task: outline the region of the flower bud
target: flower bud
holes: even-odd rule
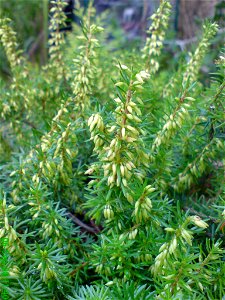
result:
[[[209,225],[205,222],[198,216],[192,216],[191,219],[192,222],[197,226],[201,228],[205,228],[204,229],[208,227]]]

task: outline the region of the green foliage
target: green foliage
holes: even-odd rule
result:
[[[209,48],[210,41],[216,34],[218,27],[215,23],[206,22],[203,27],[203,35],[189,61],[180,65],[177,72],[171,75],[171,69],[160,71],[160,59],[170,12],[170,3],[166,0],[162,1],[158,10],[153,16],[147,39],[141,55],[136,51],[114,50],[104,33],[104,17],[96,17],[92,2],[86,11],[77,4],[77,10],[82,26],[74,25],[74,31],[66,37],[60,29],[65,20],[63,9],[65,1],[52,1],[51,13],[48,63],[42,67],[35,66],[28,62],[18,47],[17,36],[9,19],[5,18],[0,21],[0,36],[11,70],[11,79],[7,82],[2,81],[0,112],[0,151],[1,155],[0,194],[0,238],[8,238],[7,274],[0,272],[0,292],[4,291],[4,278],[9,278],[9,286],[5,287],[11,299],[150,299],[223,299],[225,287],[225,253],[224,249],[225,215],[224,153],[225,149],[224,79],[225,61],[223,51],[216,61],[217,72],[211,75],[211,85],[206,88],[199,81],[199,71],[203,59]],[[3,245],[0,243],[0,258],[3,257]]]

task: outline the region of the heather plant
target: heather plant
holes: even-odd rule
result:
[[[64,12],[65,0],[54,0],[50,8],[48,63],[41,67],[32,65],[18,48],[15,32],[9,19],[3,19],[0,23],[0,37],[11,68],[11,80],[2,83],[1,111],[0,222],[0,240],[7,239],[7,260],[3,254],[4,245],[0,242],[0,293],[7,292],[10,299],[217,299],[223,299],[225,287],[225,231],[225,172],[224,81],[225,61],[222,49],[216,61],[217,72],[211,75],[211,84],[206,88],[198,80],[200,65],[219,26],[214,23],[204,22],[202,38],[188,61],[173,74],[161,69],[160,60],[171,8],[169,1],[161,1],[160,6],[153,16],[146,41],[141,51],[111,50],[106,39],[104,17],[97,16],[92,1],[86,10],[77,2],[76,12],[81,22],[74,25],[74,31],[66,36],[61,29],[66,19]]]

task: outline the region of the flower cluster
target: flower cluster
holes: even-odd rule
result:
[[[187,82],[188,80],[189,84],[191,84],[196,80],[198,75],[201,64],[204,57],[209,47],[210,43],[210,39],[212,39],[215,35],[218,29],[218,25],[215,23],[206,23],[203,27],[203,34],[202,38],[195,51],[191,56],[190,59],[184,69],[184,73],[180,75],[180,72],[171,78],[168,83],[163,90],[163,97],[168,98],[172,93],[177,84],[181,84],[182,83],[183,87]],[[182,77],[180,76],[183,75],[182,82],[180,81],[178,77]]]
[[[160,56],[162,45],[163,47],[163,41],[165,37],[165,32],[168,26],[169,17],[171,12],[171,4],[166,0],[162,0],[159,7],[156,12],[156,13],[151,16],[152,23],[148,31],[147,32],[152,36],[148,37],[147,37],[145,46],[142,51],[143,51],[143,58],[146,59],[146,70],[152,74],[156,73],[158,71],[159,67],[158,58]]]
[[[9,253],[13,256],[18,258],[22,260],[22,262],[25,262],[26,258],[25,257],[28,250],[23,240],[20,239],[20,235],[19,234],[9,222],[9,214],[17,208],[13,205],[6,206],[6,195],[2,195],[2,192],[0,195],[0,223],[1,227],[0,232],[0,238],[8,236],[7,237],[9,242],[8,249]]]
[[[7,18],[0,20],[0,38],[6,53],[7,58],[10,64],[11,70],[13,72],[16,66],[20,65],[23,60],[23,58],[21,55],[21,50],[17,50],[18,46],[16,35],[16,31],[15,33],[12,28],[9,24],[10,24],[11,20]]]
[[[141,123],[141,111],[135,102],[143,103],[141,99],[135,96],[136,93],[140,88],[144,81],[149,78],[149,74],[143,71],[133,75],[130,69],[126,65],[121,65],[120,68],[126,78],[126,80],[115,83],[115,85],[120,92],[119,97],[115,98],[114,100],[117,106],[115,110],[115,124],[107,128],[105,133],[106,137],[114,137],[108,141],[108,145],[104,146],[101,152],[100,157],[104,171],[104,175],[107,180],[107,184],[112,188],[113,186],[122,187],[123,192],[128,201],[132,201],[131,191],[129,187],[129,181],[133,175],[141,181],[142,181],[144,174],[139,167],[141,165],[148,166],[148,156],[143,148],[143,142],[140,136],[144,133],[139,124]],[[95,144],[95,150],[104,142],[99,136],[99,134],[95,129],[102,131],[104,127],[101,117],[98,114],[90,117],[88,124]]]
[[[96,55],[96,49],[99,45],[98,41],[95,37],[95,34],[102,31],[103,28],[90,23],[90,19],[91,13],[95,12],[89,6],[90,11],[88,20],[84,20],[83,35],[77,38],[86,44],[79,46],[79,53],[73,61],[76,68],[74,72],[75,77],[74,77],[72,86],[73,92],[76,98],[77,107],[83,111],[90,106],[90,99],[91,93],[93,86],[93,81],[96,75],[96,71],[97,71],[95,63]]]
[[[161,130],[159,130],[153,142],[151,151],[152,151],[151,159],[154,160],[154,157],[157,156],[160,147],[167,145],[167,148],[172,138],[175,135],[178,130],[178,129],[182,127],[182,125],[187,118],[189,114],[188,109],[190,108],[190,104],[186,102],[189,102],[191,103],[195,101],[195,99],[191,97],[186,96],[188,90],[184,90],[183,94],[179,98],[175,99],[179,102],[178,103],[172,114],[168,116],[166,115],[164,116],[164,120],[167,120],[166,121]]]
[[[20,134],[20,126],[19,122],[15,123],[11,116],[13,111],[20,112],[24,106],[28,111],[29,102],[28,95],[30,92],[30,90],[26,91],[24,88],[24,80],[27,76],[27,70],[24,64],[22,69],[20,68],[25,61],[25,59],[22,55],[22,51],[17,49],[18,47],[16,32],[12,28],[10,24],[11,20],[7,18],[0,20],[0,39],[2,43],[6,53],[7,58],[9,62],[12,74],[13,75],[11,85],[11,92],[6,93],[3,97],[2,105],[1,110],[1,117],[5,119],[10,118],[11,120],[11,127],[13,127],[18,135]],[[12,99],[12,91],[14,95],[14,99]]]
[[[159,254],[156,256],[154,265],[152,265],[151,269],[154,276],[158,275],[159,273],[163,275],[165,270],[168,266],[168,262],[170,256],[174,256],[175,261],[176,259],[176,254],[179,249],[181,246],[185,246],[185,243],[189,244],[187,245],[192,245],[193,236],[193,232],[187,228],[191,223],[203,229],[207,228],[208,224],[202,220],[199,216],[191,216],[186,218],[182,225],[178,226],[180,227],[176,229],[169,227],[165,228],[165,232],[172,233],[173,235],[169,242],[164,242],[166,243],[162,244],[159,250]]]
[[[178,175],[174,180],[174,184],[173,186],[175,190],[179,191],[184,190],[190,188],[192,183],[196,180],[196,178],[200,177],[204,172],[210,159],[212,159],[215,155],[215,150],[218,149],[224,151],[225,147],[223,141],[222,143],[220,139],[215,138],[206,145],[195,158],[193,161],[188,164],[182,172],[178,174]]]
[[[88,125],[90,129],[91,135],[91,140],[93,140],[94,144],[95,145],[94,150],[96,153],[99,153],[104,150],[103,149],[104,139],[100,137],[103,136],[105,127],[103,120],[100,114],[95,114],[90,117],[88,121]],[[86,174],[90,173],[87,170]]]
[[[65,43],[64,37],[64,33],[60,30],[62,26],[65,26],[66,15],[63,11],[66,5],[67,1],[63,0],[53,0],[52,2],[51,0],[52,7],[50,10],[50,14],[52,14],[52,17],[51,17],[49,29],[50,33],[50,39],[48,40],[49,48],[49,53],[50,57],[48,66],[47,67],[51,69],[57,70],[57,80],[59,80],[66,76],[65,72],[65,68],[63,60],[62,47]]]
[[[214,37],[218,30],[218,25],[215,23],[207,23],[203,25],[203,30],[204,30],[202,39],[194,53],[191,57],[187,65],[185,72],[183,76],[183,85],[188,79],[190,82],[191,83],[197,79],[197,77],[202,60],[204,57],[208,48],[209,48],[209,41]]]
[[[150,185],[149,185],[145,187],[143,193],[139,199],[135,202],[135,209],[133,213],[134,216],[137,223],[142,223],[140,222],[145,221],[150,218],[148,212],[150,212],[152,208],[152,202],[150,198],[148,197],[154,190],[155,192],[155,188],[154,188]]]

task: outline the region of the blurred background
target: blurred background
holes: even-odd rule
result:
[[[213,42],[213,49],[206,59],[208,61],[205,66],[216,57],[224,44],[225,30],[225,0],[171,0],[173,11],[170,21],[170,25],[165,43],[164,59],[165,65],[168,60],[174,59],[175,65],[184,50],[191,50],[192,45],[197,41],[201,30],[202,23],[205,18],[209,18],[218,22],[220,27],[219,33]],[[1,17],[8,17],[12,19],[14,28],[17,32],[20,46],[24,51],[30,61],[42,65],[46,63],[47,59],[47,48],[49,13],[49,9],[51,5],[49,0],[0,0],[1,10]],[[159,6],[160,0],[95,0],[94,2],[98,15],[107,12],[107,25],[110,24],[111,32],[108,33],[108,39],[115,40],[114,47],[122,49],[131,47],[142,48],[146,35],[146,31],[151,23],[149,17]],[[79,23],[79,19],[76,15],[75,4],[76,0],[67,0],[67,5],[65,9],[67,16],[67,25],[62,30],[67,31],[71,31],[73,22]],[[6,78],[9,73],[9,67],[2,47],[0,47],[0,71],[2,76]],[[85,8],[88,4],[88,0],[81,0],[80,2]]]

